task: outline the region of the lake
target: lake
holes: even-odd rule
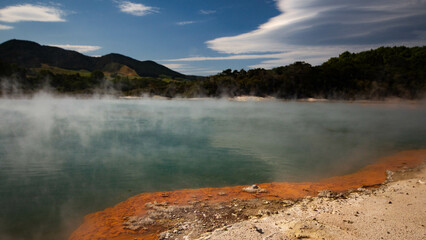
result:
[[[109,98],[95,99],[56,98],[46,95],[39,95],[32,99],[0,99],[0,239],[63,239],[81,223],[84,215],[101,210],[142,192],[248,184],[277,181],[312,181],[327,177],[354,172],[378,158],[403,150],[426,148],[426,104],[393,104],[313,103],[272,100],[244,102],[212,99],[178,100],[135,99],[131,100]]]

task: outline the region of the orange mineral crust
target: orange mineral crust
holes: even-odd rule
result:
[[[362,187],[371,187],[378,186],[386,180],[386,170],[396,171],[405,168],[412,168],[417,166],[426,160],[426,149],[422,150],[418,150],[404,151],[397,154],[379,159],[375,164],[369,165],[355,173],[343,176],[332,177],[316,182],[306,182],[298,183],[278,182],[258,184],[259,187],[268,191],[264,193],[250,193],[241,190],[246,186],[223,187],[219,188],[187,189],[167,192],[146,193],[140,194],[103,211],[90,214],[85,217],[84,222],[77,230],[72,233],[69,240],[85,240],[108,239],[112,240],[131,239],[156,239],[159,232],[166,230],[159,227],[154,227],[147,230],[141,229],[135,231],[128,229],[123,229],[123,219],[128,216],[143,216],[147,213],[148,209],[145,204],[151,202],[167,202],[173,205],[188,205],[188,203],[195,201],[200,201],[208,204],[222,202],[230,201],[235,198],[240,199],[248,199],[259,198],[272,200],[277,199],[293,199],[308,196],[316,196],[320,190],[326,189],[339,192]]]

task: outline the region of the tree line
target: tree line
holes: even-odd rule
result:
[[[426,47],[381,47],[377,49],[356,53],[345,52],[335,57],[316,67],[304,62],[296,62],[292,64],[267,70],[262,68],[246,70],[234,70],[228,69],[218,74],[203,78],[190,79],[174,78],[166,76],[155,77],[142,77],[132,78],[116,75],[107,79],[101,71],[97,70],[86,76],[78,74],[56,74],[48,70],[35,71],[4,62],[0,62],[0,76],[3,82],[0,86],[3,94],[10,92],[18,87],[23,93],[31,93],[47,86],[58,93],[75,94],[91,94],[97,92],[114,92],[114,94],[139,96],[143,94],[171,97],[213,97],[249,95],[262,97],[269,96],[286,99],[315,98],[338,99],[380,99],[392,97],[415,99],[424,97],[426,90]]]

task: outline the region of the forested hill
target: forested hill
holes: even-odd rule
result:
[[[289,65],[268,70],[263,69],[239,70],[228,69],[218,74],[204,78],[192,79],[174,79],[167,77],[136,77],[116,76],[105,79],[103,73],[98,71],[90,73],[86,76],[54,73],[47,71],[41,71],[37,73],[6,63],[0,63],[0,76],[12,76],[28,93],[35,90],[47,82],[60,93],[90,93],[107,83],[117,94],[130,95],[152,94],[170,97],[180,96],[185,97],[212,97],[249,95],[258,96],[273,96],[286,99],[315,98],[338,99],[381,99],[395,97],[410,99],[422,98],[426,96],[426,47],[382,47],[377,49],[358,53],[343,52],[340,56],[330,59],[321,65],[315,66],[302,62],[296,62]],[[10,91],[3,88],[3,93]]]
[[[75,51],[66,50],[61,48],[49,46],[43,46],[35,42],[20,40],[10,40],[1,44],[0,45],[0,60],[10,63],[13,63],[26,68],[39,68],[45,65],[71,70],[86,70],[91,72],[95,70],[105,71],[110,70],[115,67],[118,71],[121,67],[125,66],[135,71],[140,77],[157,77],[161,75],[166,75],[172,77],[185,77],[184,75],[174,71],[164,66],[151,61],[139,61],[129,57],[118,54],[110,54],[100,57],[92,57],[84,55]]]
[[[281,98],[307,98],[311,97],[333,99],[378,99],[388,97],[417,98],[423,97],[426,90],[426,47],[382,47],[377,49],[358,53],[343,52],[339,57],[330,59],[318,67],[302,62],[297,62],[293,64],[268,70],[260,69],[233,71],[229,69],[215,76],[210,77],[208,81],[210,85],[208,95],[215,95],[215,90],[224,91],[230,95],[240,95],[249,94],[262,96],[271,95]]]

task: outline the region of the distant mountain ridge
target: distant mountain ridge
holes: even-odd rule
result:
[[[75,51],[49,46],[44,46],[32,41],[20,40],[13,39],[0,44],[0,60],[11,63],[14,63],[22,67],[29,68],[38,68],[45,64],[56,67],[73,70],[86,70],[91,71],[98,70],[105,71],[113,64],[117,64],[128,67],[136,72],[140,77],[158,77],[161,75],[166,75],[175,78],[183,78],[187,76],[170,69],[153,61],[141,61],[119,54],[113,53],[105,55],[101,57],[93,57],[87,56]]]

